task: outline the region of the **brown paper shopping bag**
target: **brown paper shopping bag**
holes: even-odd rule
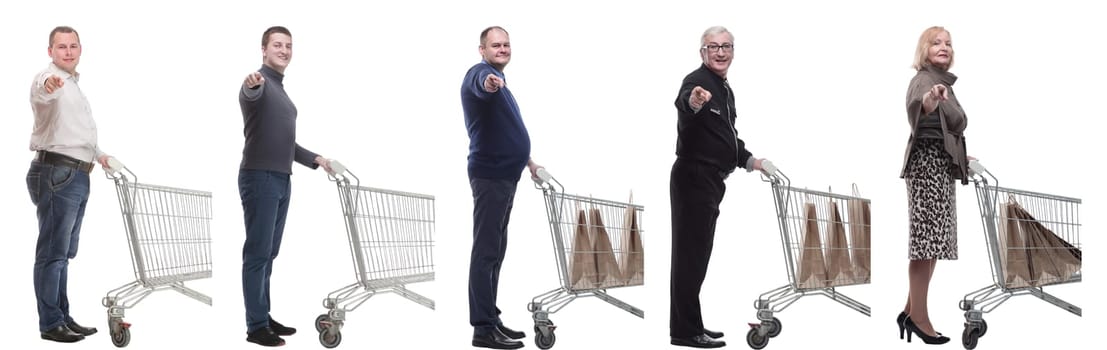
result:
[[[572,250],[570,254],[569,268],[570,270],[569,283],[572,289],[577,290],[594,288],[596,281],[596,264],[592,241],[590,237],[586,215],[584,209],[578,209],[572,245]]]
[[[851,257],[856,283],[869,283],[871,278],[871,217],[869,204],[867,201],[859,199],[851,199],[848,204],[848,212],[850,231],[850,240],[852,244],[851,251]],[[854,196],[860,196],[855,187]]]
[[[1081,260],[1077,258],[1073,248],[1054,233],[1039,222],[1027,211],[1016,203],[1012,203],[1014,216],[1017,220],[1023,235],[1029,262],[1032,285],[1040,286],[1068,281],[1081,268]]]
[[[589,219],[592,232],[593,246],[595,254],[597,288],[604,288],[618,286],[623,284],[621,273],[611,242],[599,209],[591,209]]]
[[[1023,238],[1021,228],[1017,219],[1017,204],[1012,200],[1004,204],[1000,212],[1000,232],[999,236],[1000,242],[1000,254],[1004,272],[1005,283],[1007,288],[1021,288],[1030,286],[1032,279],[1030,269],[1030,263]]]
[[[644,251],[638,223],[637,211],[634,207],[628,206],[624,219],[624,235],[621,246],[621,274],[624,279],[625,286],[644,285]]]
[[[844,223],[840,215],[837,202],[831,200],[828,202],[830,209],[830,216],[827,225],[827,232],[826,259],[828,286],[833,286],[846,285],[855,283],[849,251],[849,242],[847,241]]]
[[[804,205],[804,222],[802,236],[802,241],[800,245],[799,262],[796,284],[798,288],[821,288],[825,287],[827,279],[827,274],[821,241],[815,204],[809,202]]]

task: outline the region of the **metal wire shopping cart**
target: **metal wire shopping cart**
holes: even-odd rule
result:
[[[108,178],[114,181],[121,210],[134,272],[136,280],[108,292],[102,301],[103,306],[108,308],[108,322],[112,343],[119,348],[129,345],[131,324],[123,321],[124,311],[135,306],[152,293],[167,289],[174,290],[210,306],[213,302],[210,297],[185,286],[184,282],[210,278],[212,274],[212,264],[210,223],[212,216],[211,193],[207,192],[139,183],[136,175],[116,159],[111,158],[105,171]]]
[[[432,250],[435,225],[435,209],[433,196],[360,186],[360,179],[337,161],[331,161],[332,174],[327,177],[336,183],[348,235],[351,256],[355,268],[356,282],[331,292],[322,303],[328,312],[319,316],[314,320],[321,344],[327,348],[337,347],[342,340],[341,330],[345,320],[345,313],[353,311],[374,295],[391,292],[431,309],[435,309],[435,302],[406,288],[406,284],[433,281],[435,277]]]
[[[641,242],[641,218],[644,206],[573,195],[564,193],[564,187],[544,169],[539,168],[535,186],[543,191],[546,210],[548,217],[561,286],[533,298],[527,307],[535,322],[535,343],[541,349],[551,349],[556,341],[554,331],[556,327],[548,316],[557,312],[577,298],[593,296],[644,319],[643,311],[608,294],[607,289],[644,285],[643,252]]]
[[[837,291],[837,287],[866,284],[870,283],[871,259],[869,241],[870,224],[869,213],[870,200],[858,196],[856,185],[853,196],[844,195],[793,187],[789,178],[773,166],[770,162],[764,161],[763,181],[771,183],[789,283],[761,294],[754,304],[760,323],[748,323],[751,328],[747,334],[747,344],[754,349],[761,349],[768,345],[769,339],[781,334],[782,324],[774,314],[781,312],[801,298],[808,296],[822,295],[870,317],[869,307]],[[842,215],[839,210],[849,210],[848,215]],[[847,226],[849,230],[849,240],[845,239]]]
[[[982,314],[992,311],[1008,299],[1021,295],[1032,295],[1081,317],[1082,309],[1043,291],[1044,286],[1081,282],[1081,250],[1079,213],[1080,199],[1000,187],[996,178],[976,160],[969,163],[971,177],[975,186],[993,280],[992,284],[967,294],[958,306],[965,312],[965,326],[962,336],[962,345],[967,349],[974,349],[988,328]],[[990,183],[985,174],[992,179]]]

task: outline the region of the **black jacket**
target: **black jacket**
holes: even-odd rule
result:
[[[701,64],[700,68],[687,75],[684,79],[675,103],[678,114],[677,128],[678,132],[676,151],[678,158],[700,161],[717,167],[722,171],[728,174],[739,166],[751,172],[753,156],[751,152],[746,149],[744,141],[738,138],[734,124],[736,119],[735,99],[727,81]],[[690,93],[697,85],[709,91],[712,98],[696,113],[689,104]]]

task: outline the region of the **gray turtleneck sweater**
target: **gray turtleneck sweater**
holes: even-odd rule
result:
[[[291,174],[291,165],[293,161],[313,169],[319,167],[314,162],[316,154],[296,144],[296,127],[297,109],[283,88],[283,75],[264,64],[259,71],[265,79],[264,83],[252,89],[248,88],[243,84],[240,90],[239,100],[244,122],[244,131],[245,141],[240,169],[266,170]]]

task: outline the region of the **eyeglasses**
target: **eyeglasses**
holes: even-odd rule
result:
[[[717,52],[721,49],[725,52],[732,52],[734,47],[730,44],[717,45],[711,44],[713,45],[708,45],[701,47],[701,49],[705,49],[709,52]]]

